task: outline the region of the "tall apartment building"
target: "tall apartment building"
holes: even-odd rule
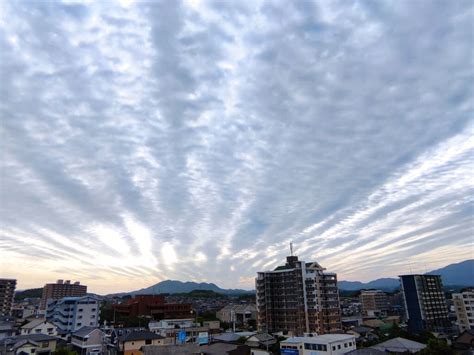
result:
[[[276,332],[280,331],[287,332],[292,335],[302,335],[306,333],[315,333],[322,334],[336,332],[341,330],[341,320],[339,298],[337,283],[337,277],[335,273],[329,273],[316,262],[309,262],[299,261],[297,256],[288,256],[286,264],[278,267],[274,271],[259,272],[256,279],[257,309],[257,314],[258,327],[260,331]]]
[[[388,299],[387,294],[380,290],[362,290],[360,296],[360,303],[361,301],[363,315],[368,316],[377,316],[381,315],[386,314],[389,309],[389,303]]]
[[[74,332],[85,326],[92,327],[98,327],[99,323],[99,302],[96,298],[89,296],[82,297],[67,297],[49,302],[46,311],[46,320],[55,325],[60,330],[66,332]]]
[[[466,330],[474,330],[474,288],[470,288],[465,290],[460,293],[454,293],[452,296],[459,329],[460,333]]]
[[[13,302],[14,295],[16,284],[16,279],[0,279],[0,316],[4,316],[11,315],[11,311]]]
[[[404,300],[406,316],[408,325],[408,331],[415,333],[426,331],[445,332],[450,325],[448,317],[448,311],[442,285],[441,276],[437,275],[404,275],[400,276],[401,286]]]
[[[48,300],[57,300],[66,297],[81,297],[86,295],[87,291],[87,286],[83,285],[80,285],[80,282],[75,282],[73,283],[69,280],[64,281],[59,279],[56,283],[49,283],[44,286],[40,305],[40,309],[46,309],[47,307]]]

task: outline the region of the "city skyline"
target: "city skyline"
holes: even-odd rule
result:
[[[166,279],[215,283],[221,287],[253,289],[257,271],[270,270],[286,259],[291,241],[300,259],[317,261],[338,274],[338,279],[363,281],[431,270],[474,257],[472,212],[474,151],[472,42],[473,3],[466,1],[442,2],[299,2],[282,4],[260,1],[239,3],[190,0],[140,3],[1,2],[0,21],[1,85],[0,276],[18,279],[17,289],[39,287],[64,278],[79,280],[95,293],[135,290]]]

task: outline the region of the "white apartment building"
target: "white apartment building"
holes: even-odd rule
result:
[[[280,353],[287,355],[336,355],[345,354],[356,349],[356,341],[354,336],[349,334],[324,334],[316,336],[292,337],[280,342]]]
[[[74,332],[85,326],[92,327],[98,327],[99,323],[99,304],[98,300],[90,296],[85,296],[81,297],[66,297],[59,300],[54,300],[48,304],[46,314],[46,319],[55,325],[59,330],[67,332]]]
[[[454,293],[452,296],[459,329],[460,333],[466,330],[474,330],[474,289],[472,288],[466,290],[461,293]]]

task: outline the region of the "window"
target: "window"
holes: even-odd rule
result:
[[[148,345],[152,344],[152,340],[150,339],[146,339],[145,342],[146,345]]]
[[[340,344],[337,346],[339,351],[340,348],[341,350],[341,345]]]
[[[336,346],[332,346],[332,350],[335,351],[336,350]]]
[[[81,326],[83,324],[81,323],[77,323],[77,326]]]
[[[31,353],[35,353],[36,348],[35,350],[33,347],[30,351]]]

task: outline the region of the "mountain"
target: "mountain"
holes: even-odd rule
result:
[[[441,275],[444,286],[474,286],[474,259],[470,259],[459,263],[449,265],[445,267],[431,271],[425,274],[434,275],[432,274]],[[383,278],[364,283],[357,281],[338,281],[338,287],[342,290],[352,291],[364,289],[380,289],[386,291],[393,291],[399,287],[399,278]]]
[[[399,280],[394,278],[383,278],[364,283],[357,281],[338,281],[338,287],[343,290],[352,291],[364,289],[378,289],[386,291],[392,291],[400,286]]]
[[[15,294],[15,300],[18,301],[24,300],[26,298],[41,298],[42,296],[43,288],[33,288],[35,289],[20,290],[16,291]]]
[[[470,259],[459,263],[449,265],[443,268],[442,268],[428,272],[427,274],[434,274],[441,275],[444,285],[470,286],[474,286],[474,259]]]
[[[121,294],[122,295],[129,295],[152,294],[167,293],[171,294],[182,293],[188,293],[192,291],[198,290],[202,290],[213,291],[217,293],[229,295],[233,295],[253,293],[255,291],[250,291],[239,289],[223,289],[212,283],[183,282],[174,280],[166,280],[149,287],[127,293]]]

